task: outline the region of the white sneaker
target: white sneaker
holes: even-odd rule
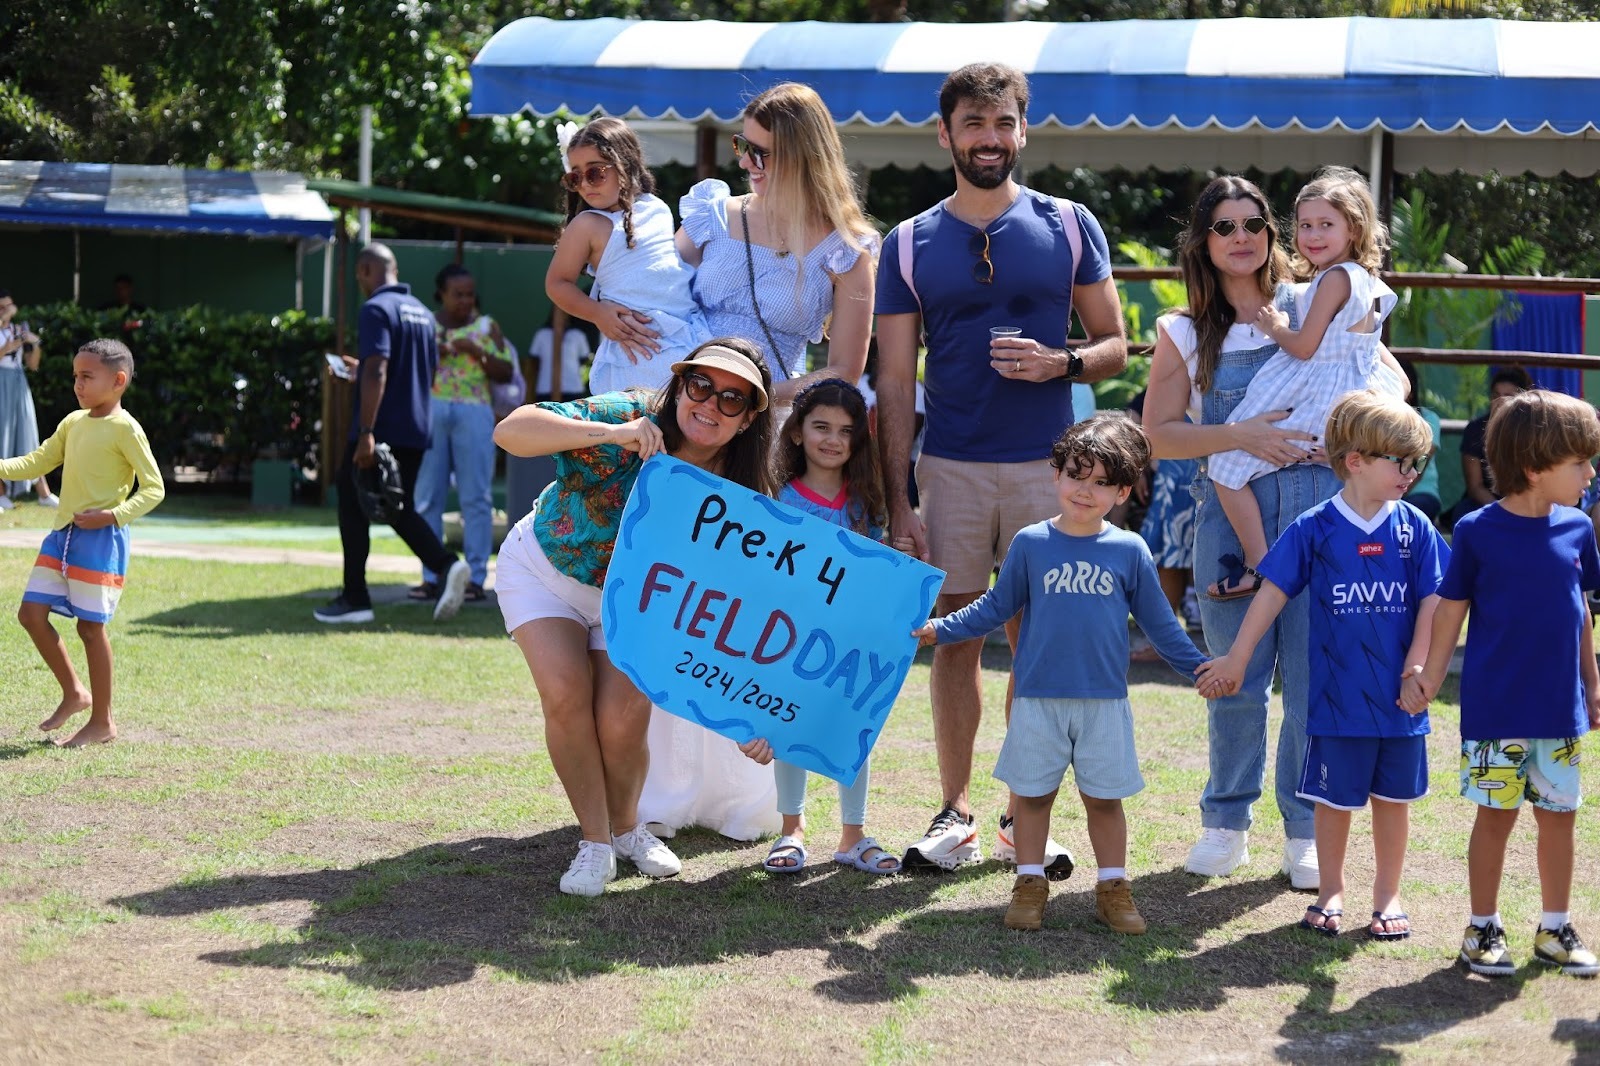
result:
[[[454,617],[459,611],[464,601],[466,588],[470,578],[470,566],[464,559],[457,559],[450,567],[441,583],[441,590],[433,615],[435,621],[445,621]]]
[[[58,507],[59,503],[59,498],[52,494],[42,494],[37,496],[36,502],[40,506],[53,509]]]
[[[924,837],[906,850],[903,862],[904,868],[925,870],[936,868],[950,871],[967,862],[980,862],[982,857],[975,820],[970,814],[963,816],[953,808],[947,806],[937,814]]]
[[[1216,828],[1205,828],[1200,838],[1191,849],[1185,863],[1185,871],[1204,876],[1227,876],[1249,861],[1248,832]]]
[[[645,829],[660,840],[667,840],[675,838],[676,828],[666,823],[657,821],[647,821],[643,823]]]
[[[634,829],[620,836],[612,836],[612,846],[614,853],[634,863],[640,872],[650,877],[661,878],[676,876],[681,872],[681,861],[669,848],[643,825],[636,825]]]
[[[1075,868],[1074,859],[1069,851],[1049,837],[1046,842],[1044,860],[1045,876],[1053,882],[1069,879]],[[1013,819],[1001,814],[994,856],[996,860],[1014,866],[1016,862],[1013,834]]]
[[[13,501],[7,496],[0,495],[0,512],[7,511],[13,509],[15,505]]]
[[[1317,850],[1314,840],[1307,838],[1286,840],[1280,870],[1289,877],[1292,887],[1297,890],[1316,891],[1320,886],[1320,876]]]
[[[596,897],[603,893],[607,883],[615,879],[617,875],[615,855],[611,847],[588,840],[582,840],[579,844],[577,854],[566,872],[560,880],[560,891],[566,894],[590,897]]]

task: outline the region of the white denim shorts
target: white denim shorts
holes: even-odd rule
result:
[[[498,554],[495,591],[508,633],[513,633],[527,622],[548,618],[570,619],[588,629],[588,649],[604,650],[605,642],[600,622],[602,591],[562,573],[549,561],[533,530],[536,508],[520,521],[508,534]]]

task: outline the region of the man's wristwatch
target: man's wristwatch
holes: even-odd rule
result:
[[[1083,358],[1071,350],[1067,351],[1068,362],[1065,376],[1068,381],[1074,382],[1082,375],[1084,368]]]

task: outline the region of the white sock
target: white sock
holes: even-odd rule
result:
[[[1044,877],[1045,873],[1043,864],[1021,864],[1017,866],[1017,872],[1019,876],[1023,876],[1030,875]]]
[[[1480,928],[1487,926],[1492,923],[1503,928],[1503,922],[1497,910],[1493,915],[1486,916],[1474,914],[1469,916],[1469,923]]]
[[[1102,882],[1115,879],[1126,878],[1126,868],[1099,868],[1098,873],[1097,880]]]
[[[1542,912],[1540,928],[1555,931],[1560,929],[1570,921],[1570,912]]]

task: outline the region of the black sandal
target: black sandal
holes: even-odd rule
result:
[[[1342,909],[1329,909],[1325,910],[1315,905],[1307,905],[1306,913],[1298,923],[1299,928],[1305,929],[1330,938],[1334,938],[1340,935],[1341,930],[1339,924],[1329,924],[1342,918]],[[1313,923],[1309,917],[1314,913],[1322,918],[1322,924]]]
[[[407,594],[408,599],[415,601],[429,601],[439,599],[439,590],[436,584],[428,582],[424,582],[409,588]]]
[[[1372,921],[1369,925],[1369,935],[1373,940],[1384,941],[1399,941],[1408,939],[1411,934],[1408,915],[1404,912],[1392,913],[1372,911]],[[1390,922],[1406,922],[1406,929],[1398,931],[1390,931],[1387,927]]]
[[[464,602],[483,602],[488,598],[485,589],[480,585],[476,583],[469,583],[464,593]]]
[[[1219,557],[1218,561],[1225,571],[1223,578],[1209,586],[1206,590],[1207,597],[1215,601],[1227,601],[1250,597],[1257,593],[1266,579],[1253,567],[1245,564],[1240,556],[1229,554]],[[1228,591],[1219,591],[1231,585],[1237,586]],[[1248,585],[1238,583],[1249,580]]]

